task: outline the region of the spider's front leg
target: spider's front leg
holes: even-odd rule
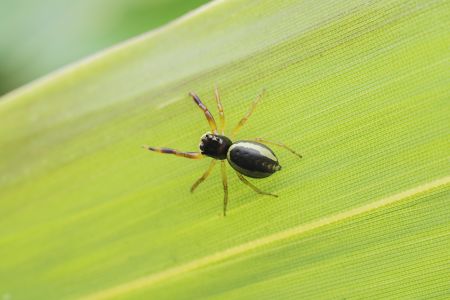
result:
[[[184,152],[169,148],[161,147],[153,147],[145,145],[142,148],[159,153],[166,154],[172,154],[181,157],[183,157],[191,159],[200,159],[204,157],[200,152]]]
[[[210,126],[211,130],[213,134],[217,134],[217,126],[215,121],[212,115],[208,109],[203,103],[198,96],[198,95],[193,92],[190,92],[189,94],[200,109],[203,111],[206,118]]]

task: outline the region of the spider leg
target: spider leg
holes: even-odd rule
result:
[[[226,167],[225,160],[222,160],[221,163],[221,167],[222,179],[224,194],[223,211],[223,215],[226,216],[226,213],[228,201],[228,187],[226,171]]]
[[[278,146],[287,150],[293,154],[299,157],[300,158],[302,158],[302,155],[298,153],[289,147],[282,143],[268,140],[261,138],[256,138],[253,140],[262,143],[274,145]]]
[[[262,97],[264,93],[264,89],[254,100],[251,105],[250,108],[244,116],[239,122],[235,128],[233,129],[231,137],[233,138],[239,131],[247,121],[254,111],[258,103]]]
[[[142,147],[148,150],[164,154],[170,154],[191,159],[199,159],[203,158],[203,155],[199,152],[182,152],[174,149],[161,147],[151,147],[146,145],[142,146]]]
[[[192,194],[196,188],[208,177],[214,167],[216,163],[216,161],[217,160],[213,159],[210,164],[207,170],[192,186],[190,191],[191,191]]]
[[[278,197],[278,195],[265,192],[259,189],[251,183],[241,174],[237,172],[236,173],[238,177],[243,183],[247,185],[257,193],[263,195],[267,195],[275,197]]]
[[[217,134],[217,126],[215,121],[212,115],[205,105],[201,102],[200,98],[195,93],[191,92],[189,94],[193,99],[194,101],[198,106],[203,111],[208,122],[210,126],[212,133]]]
[[[215,97],[217,104],[218,109],[220,118],[220,125],[219,130],[220,130],[222,135],[224,135],[225,125],[225,117],[222,104],[220,99],[219,92],[219,91],[216,85],[215,88]]]

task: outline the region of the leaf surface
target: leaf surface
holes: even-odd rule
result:
[[[450,227],[450,156],[449,87],[450,77],[448,42],[450,22],[448,2],[361,1],[329,2],[269,1],[216,1],[161,29],[132,40],[7,95],[0,102],[0,212],[0,296],[16,299],[115,298],[152,299],[396,298],[448,298]],[[284,169],[267,179],[251,181],[262,190],[279,194],[278,198],[260,196],[241,183],[228,166],[230,194],[228,217],[222,218],[222,186],[218,166],[193,195],[188,192],[191,185],[208,167],[209,159],[197,161],[143,151],[142,143],[196,152],[200,136],[209,129],[206,120],[186,93],[195,90],[218,119],[213,90],[215,83],[219,86],[229,132],[245,113],[254,97],[263,89],[267,91],[259,106],[239,134],[238,139],[260,137],[283,142],[303,154],[303,160],[273,146]]]

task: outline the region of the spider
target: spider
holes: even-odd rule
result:
[[[220,120],[219,135],[217,125],[211,113],[196,94],[191,91],[189,94],[197,105],[203,112],[209,124],[211,131],[204,134],[201,138],[199,146],[200,152],[184,152],[169,148],[161,147],[153,147],[145,145],[142,147],[148,150],[164,154],[170,154],[191,159],[203,159],[205,156],[213,158],[206,172],[194,183],[190,189],[191,193],[208,177],[219,159],[221,163],[221,172],[224,192],[223,207],[223,215],[226,216],[228,200],[228,187],[225,161],[227,161],[235,171],[240,181],[241,181],[252,189],[258,194],[279,197],[277,195],[262,191],[247,180],[244,176],[255,178],[265,178],[282,169],[275,154],[266,144],[278,146],[287,150],[302,159],[302,156],[282,143],[272,141],[261,138],[256,138],[252,140],[241,140],[233,142],[225,134],[225,118],[223,108],[217,87],[215,89],[215,99],[217,104]],[[235,136],[247,121],[254,111],[264,92],[264,89],[253,101],[248,111],[232,131],[231,138]]]

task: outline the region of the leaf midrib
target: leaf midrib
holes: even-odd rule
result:
[[[324,217],[314,221],[296,226],[292,228],[250,241],[240,245],[235,246],[213,254],[196,259],[178,266],[173,267],[162,271],[138,278],[132,281],[82,297],[80,298],[85,300],[102,299],[106,299],[127,293],[128,292],[150,286],[156,283],[194,270],[250,251],[261,247],[270,244],[306,233],[328,225],[340,222],[372,211],[395,203],[403,200],[410,199],[418,195],[450,184],[450,176],[445,176],[404,191],[343,212]]]

